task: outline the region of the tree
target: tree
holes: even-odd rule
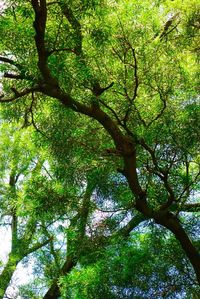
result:
[[[3,13],[0,30],[6,36],[1,43],[1,67],[4,74],[4,88],[1,98],[1,103],[6,103],[8,111],[16,109],[15,117],[24,117],[24,126],[32,124],[38,132],[43,122],[41,115],[46,113],[45,106],[52,102],[51,98],[60,103],[67,112],[72,111],[70,121],[80,130],[88,129],[83,147],[93,145],[93,157],[98,157],[97,167],[110,163],[112,176],[126,179],[132,196],[124,206],[128,210],[134,210],[142,214],[144,218],[150,219],[174,234],[194,269],[198,282],[200,282],[200,256],[197,248],[189,236],[189,231],[186,222],[188,213],[196,216],[199,210],[198,194],[199,190],[199,151],[198,147],[199,133],[199,81],[197,64],[198,54],[199,4],[195,1],[176,2],[162,1],[145,1],[140,5],[135,1],[65,1],[53,2],[43,0],[17,1],[15,5],[10,3]],[[75,142],[80,143],[80,131]],[[96,131],[94,141],[90,137]],[[70,131],[70,126],[62,129]],[[54,105],[54,114],[58,113]],[[79,123],[84,127],[78,128]],[[187,216],[181,218],[182,213]]]
[[[18,127],[16,125],[11,127],[7,124],[3,123],[1,126],[1,137],[0,150],[1,164],[0,175],[1,197],[0,209],[1,217],[0,225],[10,227],[11,241],[11,248],[6,262],[0,275],[0,298],[4,298],[7,289],[18,264],[27,256],[49,243],[51,239],[51,235],[46,238],[41,238],[40,233],[40,229],[38,225],[41,220],[34,212],[37,198],[30,198],[26,188],[30,183],[33,176],[35,177],[41,170],[41,165],[36,150],[27,138],[30,132],[20,132]]]
[[[42,283],[51,286],[44,298],[55,297],[55,292],[60,293],[57,283],[60,276],[70,272],[87,252],[93,248],[94,253],[102,249],[111,242],[114,236],[119,235],[126,237],[129,233],[143,218],[137,216],[122,228],[117,223],[120,217],[125,218],[122,211],[122,215],[115,220],[115,215],[119,210],[113,211],[111,216],[109,212],[104,211],[103,222],[95,225],[91,223],[95,219],[94,212],[100,210],[101,205],[96,202],[98,197],[103,195],[96,195],[94,200],[92,194],[94,190],[102,189],[99,177],[108,175],[108,170],[99,170],[85,168],[86,162],[79,163],[79,168],[65,170],[65,175],[60,165],[40,147],[35,147],[32,143],[33,133],[31,129],[25,131],[21,124],[15,125],[4,122],[1,129],[1,146],[0,150],[2,163],[1,168],[1,190],[2,194],[1,215],[1,224],[11,226],[11,250],[8,259],[0,276],[1,295],[7,294],[7,289],[17,265],[21,262],[25,263],[29,262],[29,255],[35,256],[39,262],[39,277],[44,270],[45,276]],[[78,156],[76,147],[64,163],[64,158],[67,154],[68,150],[72,150],[71,146],[63,151],[64,135],[56,141],[51,138],[52,146],[60,147],[62,152],[58,155],[57,160],[61,159],[63,163],[71,165]],[[90,236],[86,235],[86,227],[90,226]],[[106,230],[110,230],[109,237],[103,236]],[[33,292],[29,289],[28,296],[34,297]],[[115,201],[120,196],[115,193]],[[64,247],[60,239],[65,243]]]

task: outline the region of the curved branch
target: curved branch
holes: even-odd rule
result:
[[[176,238],[180,243],[180,244],[187,256],[193,266],[194,270],[195,271],[198,283],[200,284],[200,255],[198,251],[195,247],[182,226],[179,220],[174,214],[170,213],[158,213],[156,217],[156,214],[154,218],[156,222],[157,223],[163,225],[164,227],[168,229],[174,234]]]
[[[163,104],[163,106],[159,113],[155,116],[155,118],[150,121],[147,125],[147,127],[148,127],[162,116],[164,112],[167,107],[167,103],[166,100],[162,95],[160,91],[159,92],[160,98]]]

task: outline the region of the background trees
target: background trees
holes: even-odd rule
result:
[[[23,2],[9,3],[2,14],[0,27],[3,35],[0,60],[3,77],[2,103],[6,103],[3,109],[4,118],[19,120],[24,128],[33,125],[35,132],[34,142],[49,152],[44,158],[50,170],[50,179],[38,176],[32,180],[28,189],[35,193],[41,204],[40,216],[44,223],[55,217],[62,217],[62,226],[68,220],[65,237],[73,247],[62,250],[58,256],[51,251],[56,244],[51,240],[49,247],[51,258],[61,260],[58,269],[49,281],[49,289],[44,298],[57,298],[62,291],[64,296],[88,296],[87,287],[80,291],[74,287],[74,282],[79,280],[76,271],[84,274],[80,279],[80,286],[86,277],[88,282],[93,272],[97,275],[105,268],[101,255],[112,257],[112,244],[118,243],[118,237],[128,238],[119,249],[123,256],[128,255],[133,264],[138,265],[134,258],[137,253],[129,234],[138,225],[140,234],[151,240],[156,235],[145,230],[141,222],[159,224],[164,228],[165,242],[159,225],[159,248],[164,247],[164,256],[168,254],[170,242],[176,242],[174,237],[178,240],[181,247],[173,255],[173,261],[179,265],[171,270],[166,258],[165,263],[168,273],[162,268],[156,267],[160,277],[156,276],[153,266],[145,257],[146,248],[141,241],[141,247],[138,254],[150,270],[149,276],[150,281],[159,281],[159,287],[155,283],[155,289],[147,284],[143,276],[138,274],[144,285],[133,288],[137,281],[131,268],[131,280],[126,272],[122,279],[117,276],[116,263],[108,260],[105,265],[110,265],[110,270],[101,275],[102,279],[109,277],[109,283],[97,279],[91,287],[94,291],[96,285],[104,284],[102,292],[108,296],[147,296],[168,297],[182,291],[186,297],[188,291],[183,289],[183,280],[176,281],[175,286],[167,284],[178,270],[180,277],[185,273],[185,264],[190,265],[186,275],[192,284],[193,294],[196,292],[193,273],[190,267],[192,264],[198,283],[200,279],[200,258],[198,250],[198,231],[199,191],[199,102],[198,49],[199,9],[198,1],[158,1],[139,4],[135,1],[64,1],[55,2],[31,0]],[[92,265],[87,266],[87,254],[92,251]],[[125,270],[127,261],[120,257]],[[48,229],[43,232],[47,237],[50,233]],[[154,262],[155,254],[148,253]],[[64,276],[75,267],[71,275]],[[113,244],[116,255],[118,249]],[[99,221],[99,214],[104,218]],[[65,250],[67,257],[62,256]],[[151,241],[148,248],[153,246]],[[186,263],[186,256],[190,263]],[[98,223],[94,225],[95,218]]]

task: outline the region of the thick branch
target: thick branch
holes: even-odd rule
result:
[[[200,255],[199,253],[192,243],[187,234],[183,228],[179,220],[171,213],[159,213],[154,217],[156,222],[162,225],[166,228],[167,228],[174,234],[176,238],[180,243],[184,251],[192,264],[197,277],[198,282],[200,285]]]
[[[58,84],[57,81],[51,74],[47,64],[48,52],[46,51],[45,44],[45,32],[47,16],[46,0],[31,0],[31,3],[35,13],[35,19],[34,23],[33,23],[36,34],[35,35],[35,41],[38,54],[38,66],[41,73],[46,83],[46,84],[51,85],[55,87],[56,86],[57,88]]]
[[[16,269],[18,264],[21,259],[22,258],[17,256],[17,255],[10,253],[8,259],[8,260],[1,274],[0,275],[0,299],[6,298],[4,296],[4,295],[8,287],[14,272],[15,272]]]

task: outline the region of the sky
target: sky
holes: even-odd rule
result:
[[[6,1],[4,0],[5,1],[0,0],[0,13],[1,13],[5,6]]]

